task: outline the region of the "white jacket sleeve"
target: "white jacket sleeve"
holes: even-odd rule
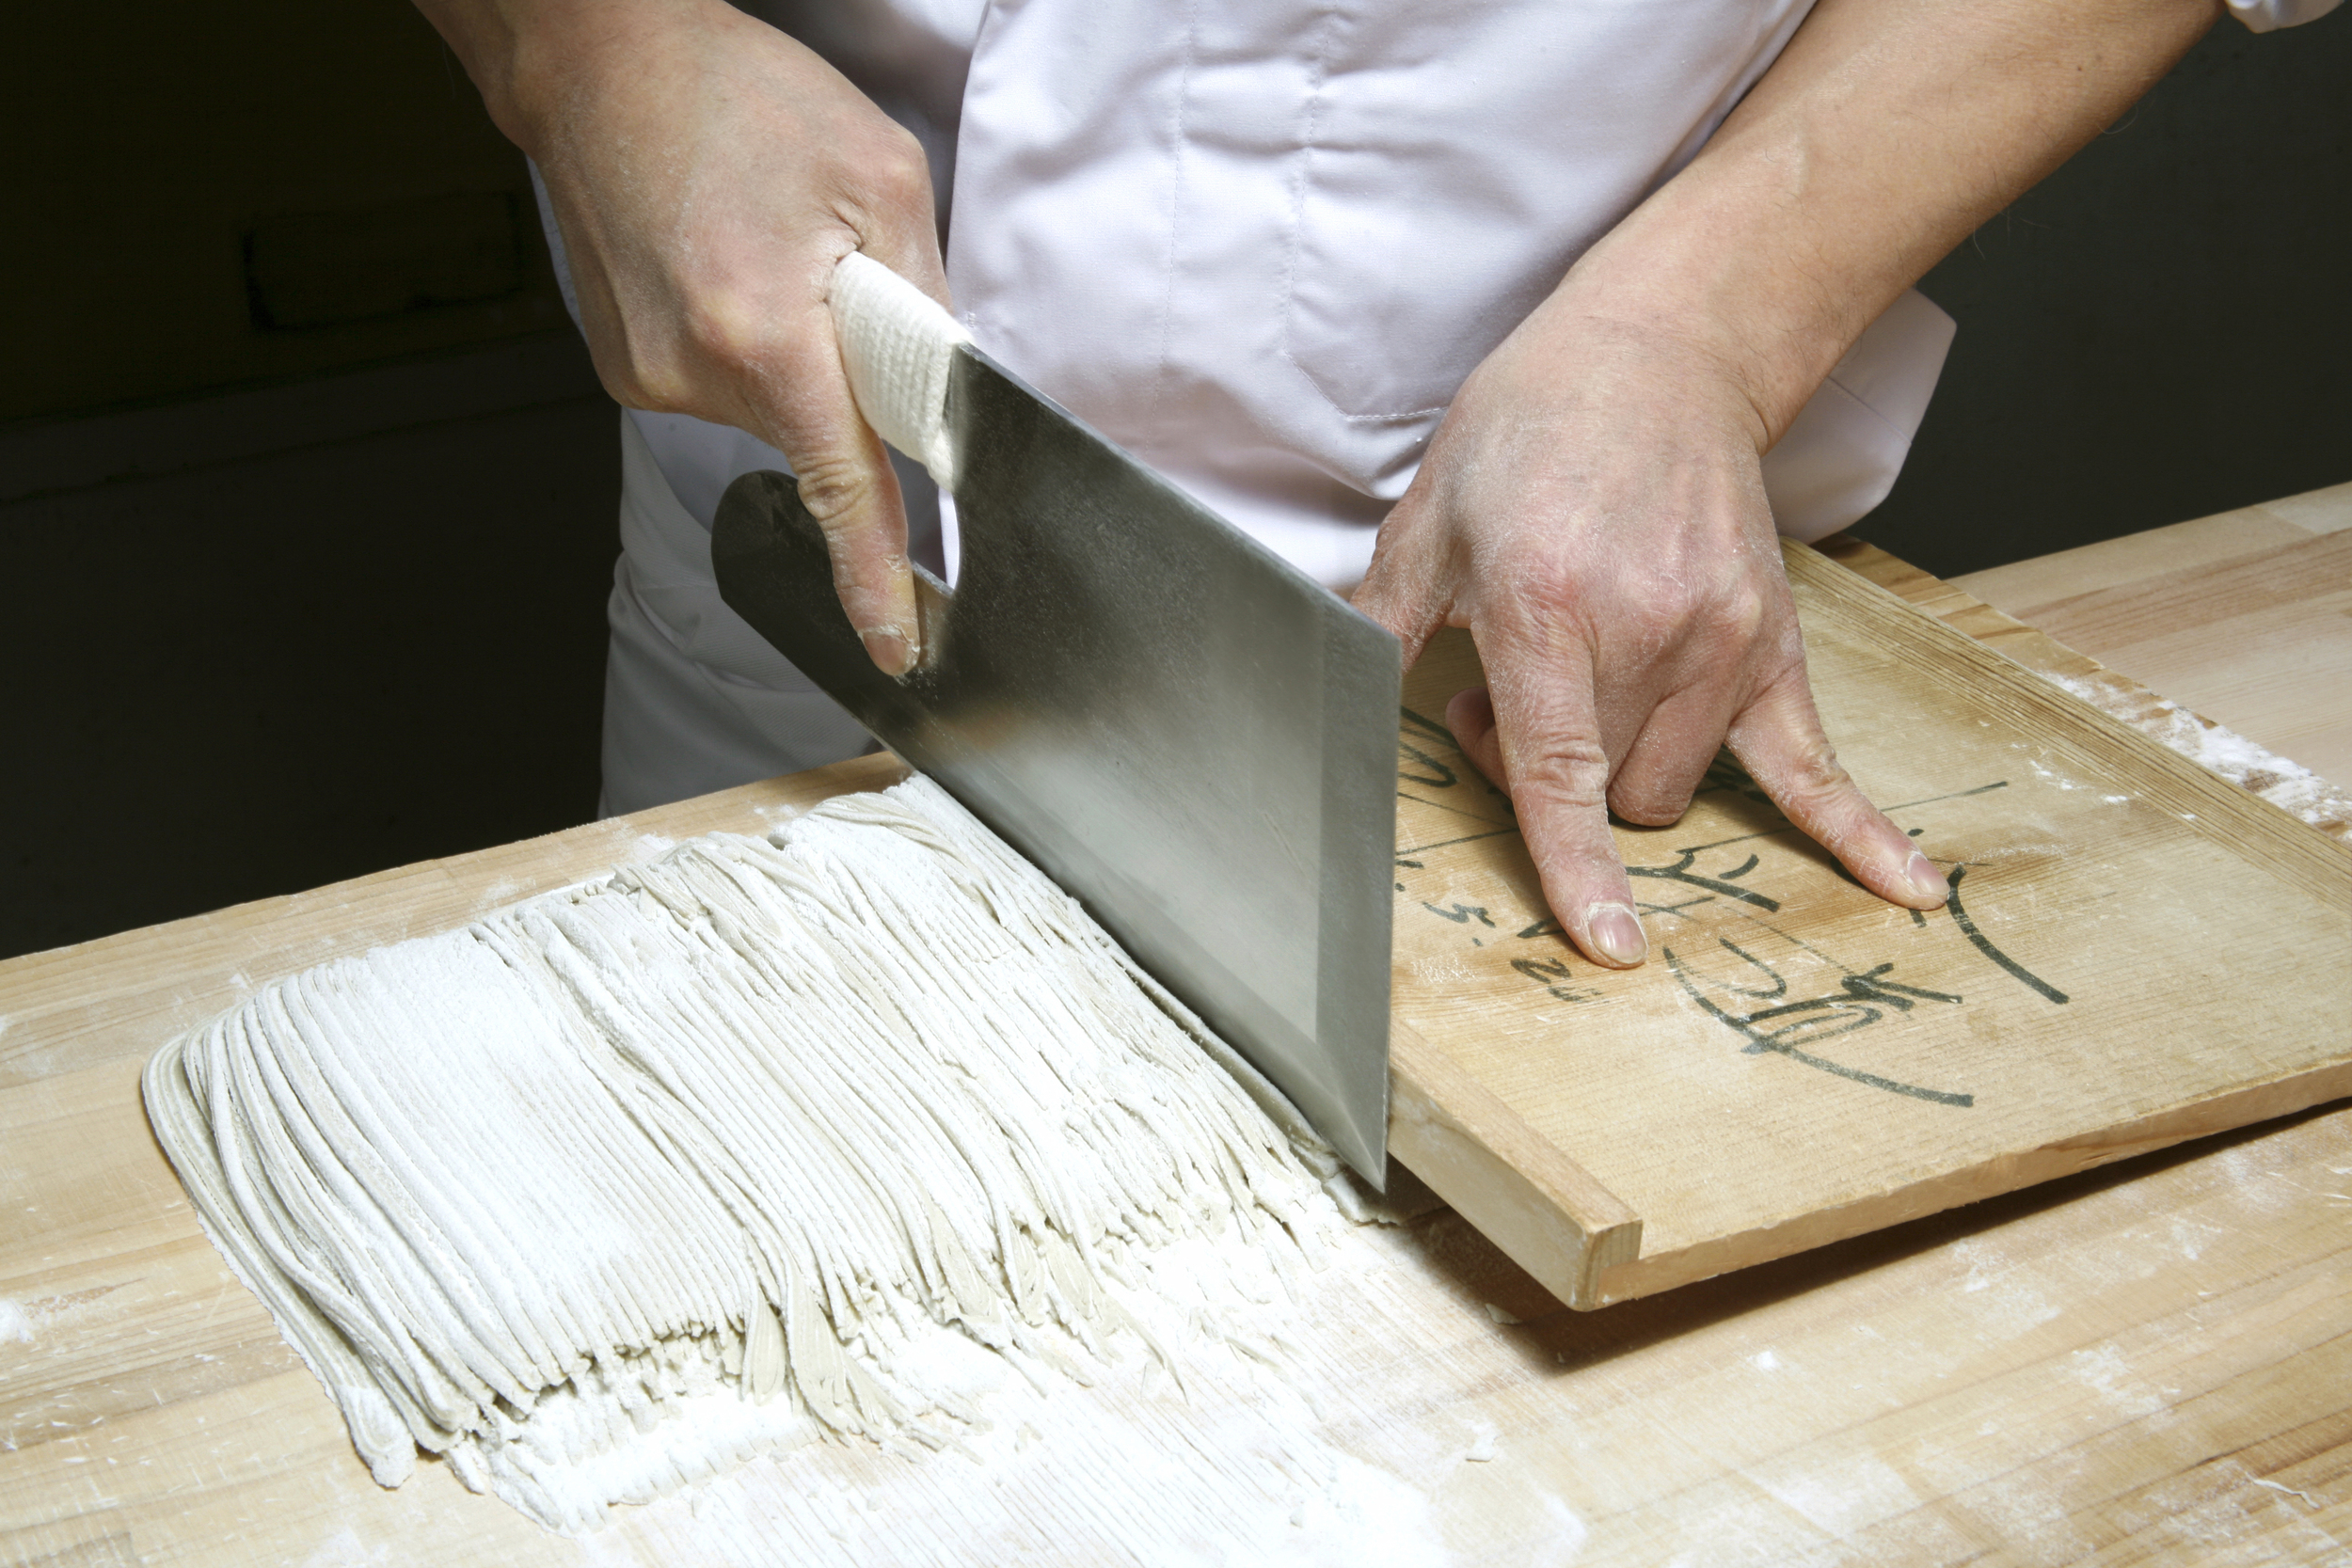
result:
[[[2229,12],[2252,31],[2262,33],[2312,22],[2334,10],[2342,0],[2225,0]]]
[[[1914,289],[1906,292],[1863,333],[1762,461],[1763,481],[1779,532],[1808,543],[1853,523],[1883,500],[1896,481],[1929,404],[1956,329],[1951,317]]]

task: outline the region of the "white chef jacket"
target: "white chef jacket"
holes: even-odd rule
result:
[[[1363,576],[1378,523],[1407,484],[1460,383],[1593,243],[1689,160],[1778,55],[1812,0],[1382,0],[1351,9],[1303,0],[772,0],[746,7],[809,43],[918,136],[955,214],[946,255],[956,308],[982,348],[1321,581],[1343,588]],[[688,417],[626,413],[622,553],[613,592],[604,751],[606,812],[627,811],[850,755],[870,744],[860,729],[722,603],[710,578],[707,535],[720,493],[741,471],[789,465],[753,436]],[[1867,331],[1763,462],[1767,492],[1781,531],[1810,540],[1851,523],[1885,498],[1924,412],[1954,328],[1945,312],[1913,291]],[[916,556],[954,567],[955,535],[918,468],[903,463]],[[2257,30],[2311,19],[2335,0],[2227,0]]]

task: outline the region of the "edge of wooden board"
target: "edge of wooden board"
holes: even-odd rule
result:
[[[1389,1150],[1436,1193],[1567,1306],[1584,1310],[1602,1304],[1596,1291],[1605,1270],[1627,1265],[1639,1257],[1642,1218],[1461,1068],[1440,1048],[1404,1021],[1391,1018]]]
[[[2282,1117],[2352,1096],[2352,1062],[2344,1062],[2153,1114],[2129,1123],[2014,1152],[1834,1209],[1816,1212],[1772,1226],[1609,1266],[1593,1281],[1593,1307],[1634,1299],[1798,1253],[2204,1136]]]
[[[1813,610],[1836,618],[1842,629],[1930,671],[1965,670],[1970,689],[1998,689],[2027,715],[2046,746],[2095,763],[2127,759],[2140,770],[2152,801],[2245,859],[2249,846],[2264,851],[2258,863],[2330,908],[2352,913],[2352,848],[2127,725],[1897,594],[1795,541],[1782,540],[1790,582],[1814,590]]]

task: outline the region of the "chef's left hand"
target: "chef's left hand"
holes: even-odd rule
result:
[[[1607,818],[1662,825],[1679,817],[1721,743],[1728,747],[1785,814],[1880,896],[1919,910],[1943,903],[1947,884],[1840,768],[1817,717],[1759,462],[1859,334],[1940,256],[2124,110],[2215,22],[2218,0],[2109,0],[2079,8],[2029,0],[1817,0],[1789,44],[1696,156],[1582,255],[1549,297],[1486,358],[1459,391],[1411,486],[1386,520],[1357,605],[1401,638],[1408,664],[1440,624],[1470,628],[1490,684],[1452,701],[1446,721],[1472,761],[1512,797],[1551,910],[1579,949],[1604,965],[1637,965],[1647,948]]]
[[[1721,746],[1727,746],[1783,812],[1882,897],[1917,909],[1936,908],[1949,895],[1945,879],[1839,767],[1812,702],[1798,625],[1759,472],[1767,426],[1721,353],[1703,337],[1594,312],[1572,278],[1484,362],[1459,391],[1409,489],[1383,524],[1370,572],[1353,602],[1401,639],[1408,666],[1441,624],[1470,628],[1490,684],[1453,698],[1444,720],[1469,757],[1511,798],[1552,911],[1575,945],[1600,964],[1628,968],[1644,960],[1647,945],[1608,819],[1663,826],[1679,818]]]

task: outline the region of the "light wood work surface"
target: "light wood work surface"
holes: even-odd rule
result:
[[[2125,672],[2155,691],[2342,784],[2352,784],[2352,482],[2340,485],[1965,576],[1954,585],[2104,665]]]
[[[1378,1233],[1381,1266],[1311,1283],[1294,1372],[1357,1488],[1295,1477],[1218,1443],[1234,1412],[1126,1381],[1092,1389],[1103,1420],[1044,1434],[1024,1471],[958,1485],[952,1455],[923,1462],[833,1450],[760,1462],[701,1497],[656,1504],[584,1544],[553,1537],[431,1465],[397,1493],[369,1482],[328,1402],[201,1237],[140,1116],[136,1074],[154,1047],[269,978],[337,954],[446,927],[708,828],[755,829],[849,782],[884,782],[893,765],[879,758],[609,823],[0,964],[0,1564],[1115,1560],[1091,1509],[1141,1510],[1190,1560],[1695,1563],[2352,1562],[2352,1112],[2339,1105],[2113,1164],[1597,1312],[1570,1312],[1450,1212]],[[2026,663],[2067,657],[2044,639],[1865,546],[1843,545],[1836,558]],[[1295,1527],[1236,1544],[1221,1522],[1285,1486],[1304,1487]],[[2267,969],[2246,977],[2249,995],[2297,983]],[[2352,684],[2352,657],[2305,684]]]

